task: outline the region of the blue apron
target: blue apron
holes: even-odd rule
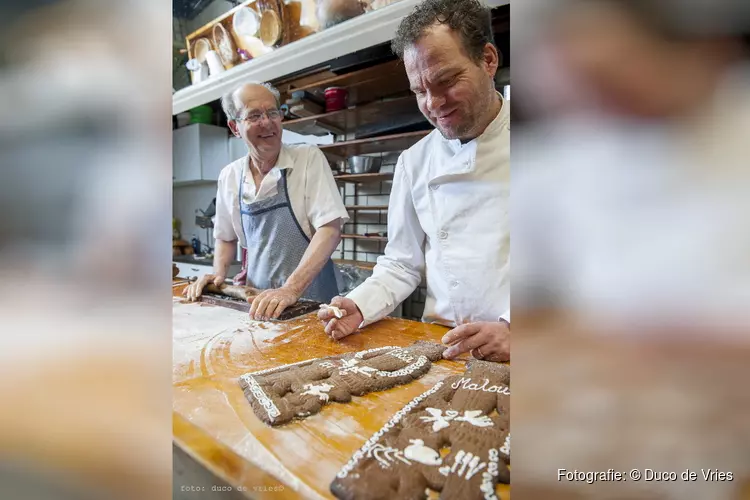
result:
[[[286,170],[282,168],[277,187],[277,195],[248,205],[243,200],[244,172],[240,181],[239,201],[242,224],[247,248],[247,283],[259,289],[275,289],[283,286],[299,264],[310,242],[293,213],[288,194]],[[307,299],[327,303],[338,294],[338,290],[333,263],[330,258],[318,275],[301,296]]]

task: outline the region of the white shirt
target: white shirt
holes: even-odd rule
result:
[[[216,216],[214,220],[214,235],[216,239],[227,241],[239,240],[243,247],[247,247],[243,230],[239,205],[239,185],[244,171],[243,196],[245,203],[249,204],[264,200],[277,194],[278,182],[281,177],[281,170],[287,170],[287,187],[293,213],[307,237],[311,239],[317,229],[338,218],[342,218],[342,225],[349,218],[328,162],[323,154],[317,147],[309,145],[282,146],[277,163],[262,180],[260,188],[256,194],[255,184],[249,165],[249,157],[246,156],[231,163],[222,169],[218,182],[216,206]]]
[[[420,285],[422,274],[426,277],[427,295],[422,321],[454,326],[468,322],[510,320],[509,252],[510,242],[508,209],[510,182],[509,106],[504,101],[501,111],[480,137],[463,145],[457,140],[447,140],[436,130],[400,155],[395,171],[388,216],[388,242],[384,255],[379,258],[372,276],[348,295],[359,307],[364,317],[363,327],[389,314]]]

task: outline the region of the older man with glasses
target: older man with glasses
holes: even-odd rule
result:
[[[342,224],[348,216],[327,160],[317,147],[309,145],[290,146],[282,144],[282,114],[279,109],[279,92],[268,84],[245,84],[222,97],[222,105],[232,132],[245,141],[250,154],[224,167],[218,181],[214,234],[216,239],[214,274],[205,276],[189,287],[186,295],[192,300],[197,300],[208,283],[223,284],[236,251],[237,239],[247,250],[247,285],[265,290],[254,299],[250,313],[255,320],[277,318],[285,308],[293,304],[301,297],[327,303],[338,293],[334,267],[330,257],[340,241]]]

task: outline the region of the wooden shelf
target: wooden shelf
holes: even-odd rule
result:
[[[347,210],[352,211],[374,211],[387,210],[389,206],[385,205],[375,205],[371,206],[346,206]]]
[[[356,267],[363,269],[370,270],[374,269],[376,263],[370,262],[352,260],[334,259],[333,260],[334,263],[340,265],[348,265]]]
[[[361,239],[366,240],[381,241],[383,242],[388,241],[388,237],[376,236],[367,236],[355,234],[343,234],[340,236],[344,239]]]
[[[371,102],[390,96],[408,92],[410,88],[409,82],[402,62],[398,60],[393,60],[363,69],[337,75],[327,71],[318,73],[317,78],[310,77],[297,81],[293,81],[280,85],[280,91],[283,92],[282,101],[286,100],[294,91],[306,91],[321,100],[325,100],[324,92],[326,88],[335,86],[348,89],[348,102],[350,106]]]
[[[341,182],[361,183],[368,182],[378,182],[385,181],[393,179],[393,173],[369,173],[367,174],[349,174],[335,175],[334,179]]]
[[[403,17],[409,14],[421,0],[401,0],[385,7],[355,18],[274,50],[272,52],[236,66],[207,80],[180,90],[173,94],[172,103],[172,115],[218,99],[225,93],[248,81],[276,81],[305,69],[312,68],[339,57],[390,41]]]
[[[420,131],[403,133],[335,143],[318,147],[326,155],[335,159],[345,159],[352,156],[376,153],[382,153],[402,151],[411,147],[431,132],[430,130]]]
[[[418,123],[425,120],[418,107],[414,95],[409,94],[342,110],[282,122],[283,129],[306,135],[325,135],[329,133],[342,135],[346,132],[355,133],[379,124],[398,124],[402,126]]]

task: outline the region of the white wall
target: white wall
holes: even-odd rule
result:
[[[204,184],[189,186],[183,186],[173,189],[173,216],[181,220],[182,226],[181,230],[183,239],[190,241],[194,235],[198,237],[203,244],[208,243],[213,247],[213,232],[210,233],[211,242],[206,242],[206,230],[195,225],[196,209],[206,210],[213,199],[216,195],[217,184],[213,182]]]
[[[194,234],[204,243],[206,243],[206,230],[195,225],[196,209],[206,210],[216,194],[217,184],[213,182],[198,185],[184,186],[173,188],[173,216],[181,220],[182,224],[182,238],[190,241]],[[241,138],[229,137],[229,162],[233,161],[247,155],[247,149]],[[284,130],[284,143],[292,143],[309,142],[314,140],[321,143],[327,143],[332,141],[332,136],[317,138],[292,133]],[[210,233],[211,240],[209,244],[213,245],[213,232]]]

